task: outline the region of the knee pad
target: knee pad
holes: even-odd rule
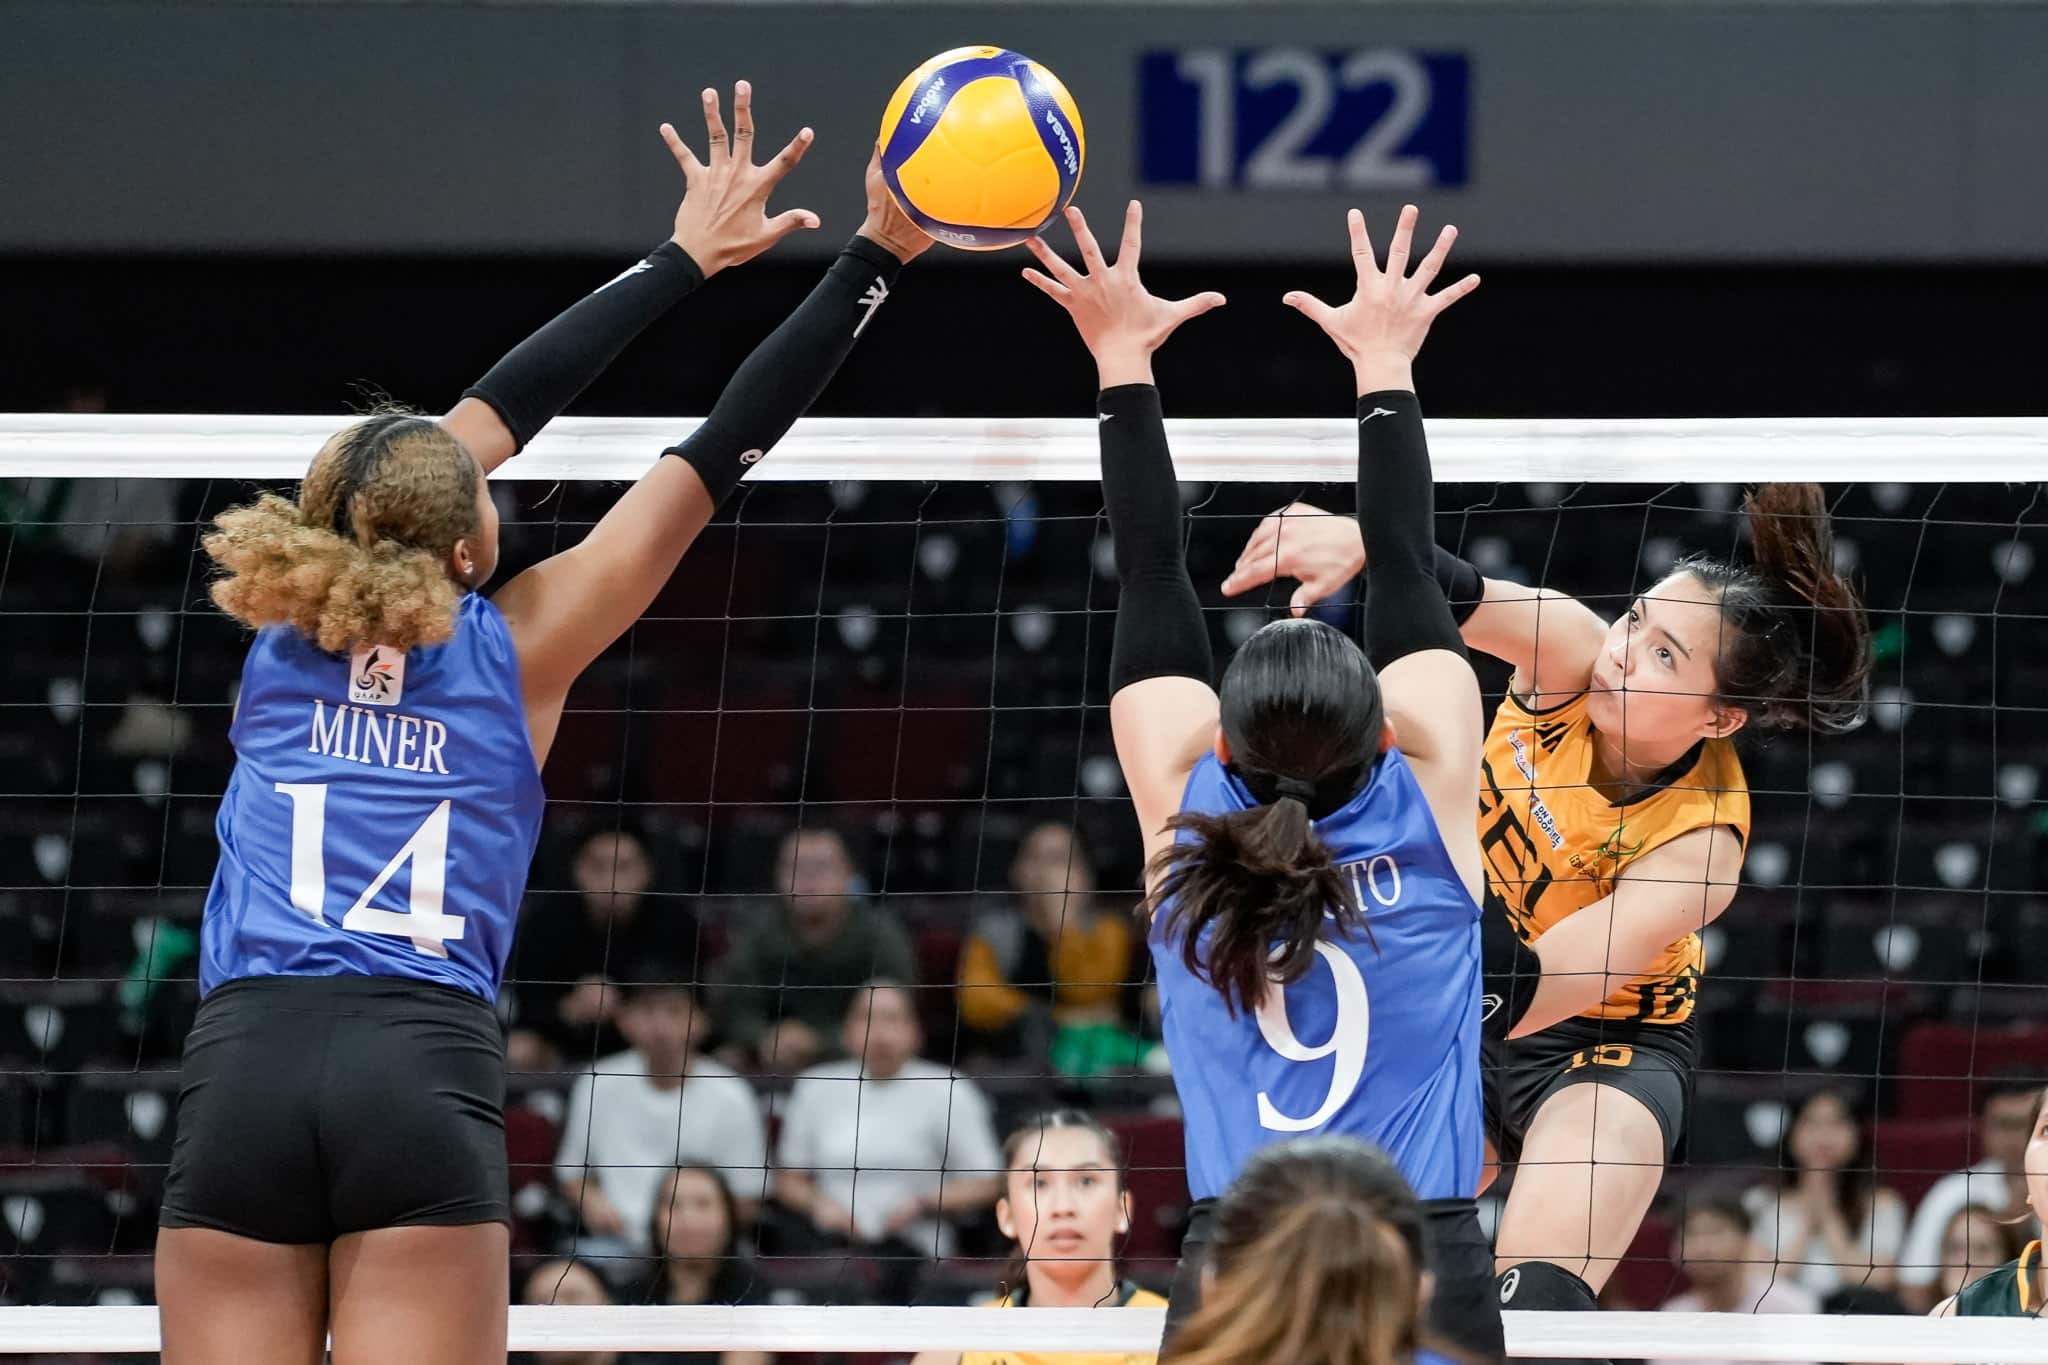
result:
[[[1537,1311],[1598,1311],[1596,1294],[1582,1278],[1556,1265],[1539,1260],[1519,1263],[1497,1277],[1499,1299],[1503,1308]]]
[[[1501,1306],[1504,1310],[1598,1312],[1597,1295],[1582,1278],[1553,1264],[1539,1261],[1526,1261],[1511,1267],[1497,1277],[1498,1295]],[[1522,1360],[1518,1365],[1608,1365],[1604,1360]]]

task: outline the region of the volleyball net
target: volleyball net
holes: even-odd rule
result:
[[[549,807],[501,1008],[513,1065],[506,1121],[515,1213],[513,1294],[558,1298],[565,1255],[590,1266],[612,1306],[515,1309],[513,1349],[769,1349],[821,1358],[969,1347],[1143,1352],[1157,1337],[1156,1311],[989,1314],[957,1309],[1004,1283],[1014,1249],[989,1214],[1003,1133],[1048,1107],[1083,1107],[1120,1139],[1134,1214],[1115,1245],[1122,1275],[1163,1290],[1187,1212],[1179,1120],[1133,905],[1140,846],[1108,732],[1106,676],[1116,591],[1093,421],[802,421],[701,537],[653,608],[576,686],[545,770]],[[1784,737],[1744,751],[1754,821],[1736,902],[1705,934],[1700,1063],[1681,1148],[1597,1315],[1509,1315],[1516,1355],[1689,1359],[2048,1361],[2036,1324],[1846,1316],[1918,1308],[2017,1254],[2008,1096],[2048,1080],[2048,657],[2047,420],[1431,421],[1440,537],[1490,576],[1570,590],[1610,617],[1688,552],[1742,553],[1744,482],[1820,480],[1877,637],[1871,723],[1841,738]],[[231,752],[225,737],[247,637],[207,602],[199,535],[220,509],[294,480],[337,423],[332,417],[0,415],[0,629],[0,1286],[0,1353],[149,1351],[154,1208],[176,1129],[176,1058],[196,1004],[196,936]],[[1220,658],[1287,607],[1291,582],[1228,598],[1218,588],[1261,516],[1297,500],[1348,513],[1356,495],[1353,421],[1169,421],[1196,582]],[[564,418],[492,479],[503,526],[500,581],[577,539],[687,422]],[[1855,1254],[1791,1230],[1802,1210],[1798,1116],[1825,1089],[1850,1109]],[[899,1104],[879,1077],[830,1072],[856,1010],[946,1093],[939,1105]],[[733,1268],[744,1307],[672,1307],[660,1243]],[[1743,1287],[1685,1237],[1694,1215],[1735,1202],[1750,1222],[1736,1237]],[[680,1209],[676,1165],[711,1167],[740,1205],[651,1227],[654,1205]],[[788,1171],[848,1210],[851,1238],[790,1209]],[[957,1179],[975,1201],[931,1219],[891,1215]],[[643,1074],[679,1046],[707,1058],[675,1092]],[[1724,1300],[1784,1310],[1703,1320],[1649,1310]],[[876,978],[901,982],[904,1018],[877,1026]],[[1359,594],[1345,589],[1316,611],[1350,628]],[[1506,675],[1480,660],[1490,710]]]

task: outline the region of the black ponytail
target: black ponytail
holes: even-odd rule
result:
[[[1366,928],[1354,891],[1310,821],[1346,804],[1367,781],[1378,758],[1385,717],[1376,674],[1355,643],[1328,624],[1305,619],[1276,621],[1253,635],[1232,659],[1219,688],[1220,722],[1231,752],[1230,771],[1259,806],[1219,813],[1182,812],[1168,823],[1180,838],[1157,855],[1147,873],[1153,889],[1143,908],[1168,916],[1163,927],[1191,972],[1213,984],[1233,1013],[1259,1008],[1272,981],[1292,982],[1308,971],[1328,919],[1340,934]]]
[[[1867,613],[1853,585],[1834,569],[1832,528],[1820,485],[1808,483],[1762,484],[1744,500],[1752,542],[1752,563],[1747,567],[1698,555],[1681,562],[1673,572],[1688,572],[1719,594],[1723,619],[1730,628],[1716,658],[1717,704],[1741,710],[1751,722],[1766,728],[1803,728],[1826,735],[1853,731],[1866,718],[1873,644]]]
[[[1214,985],[1232,1011],[1255,1010],[1264,1002],[1269,983],[1297,981],[1309,969],[1328,914],[1343,931],[1365,926],[1364,914],[1326,845],[1314,832],[1304,801],[1289,796],[1263,806],[1217,815],[1184,812],[1169,821],[1171,829],[1193,835],[1160,851],[1150,870],[1155,890],[1150,904],[1166,907],[1168,935],[1177,939],[1188,970]]]

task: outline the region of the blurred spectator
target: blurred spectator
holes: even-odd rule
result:
[[[1832,1088],[1815,1091],[1800,1106],[1786,1136],[1779,1184],[1750,1190],[1743,1201],[1750,1214],[1752,1234],[1764,1258],[1775,1262],[1779,1276],[1823,1299],[1846,1286],[1888,1290],[1894,1282],[1897,1258],[1905,1237],[1907,1217],[1904,1201],[1891,1189],[1876,1182],[1869,1130],[1844,1092]]]
[[[584,1232],[644,1247],[660,1184],[678,1162],[716,1163],[737,1198],[742,1219],[750,1219],[767,1187],[767,1146],[764,1122],[753,1088],[724,1065],[696,1051],[703,1016],[693,992],[668,965],[654,959],[640,966],[637,979],[622,987],[618,1021],[632,1044],[631,1050],[602,1058],[572,1088],[557,1161],[557,1176]]]
[[[766,1302],[752,1269],[739,1250],[740,1220],[734,1196],[718,1168],[703,1164],[684,1164],[669,1172],[660,1184],[650,1221],[649,1242],[657,1257],[657,1265],[641,1296],[644,1302],[665,1305],[734,1305]],[[770,1357],[762,1351],[664,1353],[659,1360],[717,1361],[719,1365],[765,1365]]]
[[[572,1259],[553,1259],[538,1265],[525,1277],[517,1302],[527,1305],[608,1306],[613,1299],[603,1278],[585,1262]],[[509,1358],[513,1365],[620,1365],[621,1358],[616,1351],[597,1350],[515,1353]]]
[[[1984,1209],[1966,1206],[1952,1218],[1943,1238],[1942,1265],[1935,1289],[1944,1298],[1953,1297],[1965,1286],[2020,1254],[2024,1239],[2017,1235],[2015,1227],[2000,1220]]]
[[[1819,1306],[1814,1294],[1776,1274],[1768,1260],[1761,1260],[1750,1235],[1750,1219],[1740,1198],[1712,1194],[1691,1196],[1674,1256],[1694,1286],[1664,1303],[1662,1312],[1815,1313]]]
[[[783,914],[762,917],[731,951],[721,970],[722,986],[714,1001],[725,1059],[734,1065],[753,1065],[778,1074],[793,1074],[831,1052],[833,1040],[861,983],[880,977],[909,982],[915,975],[910,941],[893,916],[855,901],[855,867],[841,836],[828,829],[794,830],[779,846],[775,885],[783,898]]]
[[[644,838],[631,830],[602,830],[587,835],[577,847],[571,870],[576,892],[574,900],[560,893],[529,896],[511,969],[517,1006],[516,1026],[508,1037],[508,1061],[513,1071],[547,1069],[564,1062],[577,1067],[627,1046],[613,1020],[619,1002],[603,983],[630,974],[635,964],[656,957],[677,965],[680,981],[695,982],[699,936],[697,919],[680,903],[653,890],[654,864]]]
[[[1003,1164],[987,1101],[974,1083],[916,1055],[923,1039],[908,991],[895,982],[878,981],[861,988],[847,1013],[842,1038],[848,1057],[811,1068],[798,1078],[785,1103],[777,1152],[776,1198],[788,1213],[784,1228],[792,1255],[862,1246],[882,1264],[889,1298],[902,1302],[920,1262],[951,1254],[955,1238],[950,1222],[986,1210],[1001,1192]]]
[[[1011,902],[981,918],[964,947],[959,974],[960,1017],[978,1051],[1053,1065],[1063,1073],[1082,1076],[1136,1067],[1144,1046],[1126,1025],[1122,1004],[1134,972],[1134,937],[1128,916],[1099,910],[1091,901],[1097,882],[1093,860],[1075,827],[1050,820],[1031,829],[1020,844],[1010,869]]]
[[[1069,1109],[1039,1115],[1011,1134],[1003,1144],[1004,1192],[996,1205],[997,1223],[1016,1248],[1016,1257],[1003,1275],[1004,1291],[979,1302],[1002,1308],[1164,1307],[1164,1298],[1117,1276],[1116,1247],[1132,1226],[1132,1200],[1124,1185],[1122,1152],[1114,1134],[1087,1113]],[[915,1358],[912,1365],[997,1365],[1002,1353],[925,1351]],[[1126,1365],[1151,1365],[1153,1355],[1120,1357]]]
[[[1916,1210],[1899,1261],[1898,1279],[1901,1291],[1915,1311],[1927,1311],[1940,1296],[1934,1291],[1943,1262],[1942,1241],[1956,1214],[1966,1207],[1982,1208],[2001,1220],[2028,1215],[2024,1156],[2041,1087],[2037,1079],[2009,1075],[1995,1078],[1986,1085],[1979,1100],[1977,1149],[1983,1156],[1974,1166],[1944,1176],[1929,1189]]]

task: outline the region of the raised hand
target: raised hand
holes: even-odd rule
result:
[[[1296,502],[1263,517],[1221,586],[1224,595],[1237,595],[1280,579],[1294,579],[1299,585],[1290,597],[1291,614],[1298,616],[1358,575],[1366,563],[1360,527],[1355,517],[1329,513],[1310,504]]]
[[[717,91],[708,87],[701,93],[708,140],[707,156],[701,162],[670,123],[661,124],[660,133],[685,176],[686,195],[675,216],[673,239],[708,277],[729,266],[742,264],[796,231],[820,226],[817,213],[797,208],[769,217],[764,206],[775,186],[800,162],[815,136],[806,126],[772,159],[759,167],[753,163],[755,129],[749,81],[736,82],[733,99],[734,128],[729,136],[720,113]]]
[[[933,245],[933,239],[908,218],[889,189],[882,175],[879,144],[867,165],[865,182],[867,214],[858,234],[888,250],[906,263]]]
[[[1445,225],[1428,254],[1408,273],[1409,259],[1418,210],[1410,204],[1402,209],[1389,245],[1385,270],[1377,264],[1362,212],[1355,209],[1346,214],[1357,285],[1352,299],[1335,308],[1305,291],[1289,291],[1282,300],[1315,321],[1354,365],[1360,395],[1380,389],[1413,389],[1411,365],[1437,315],[1476,289],[1481,281],[1475,273],[1432,295],[1426,292],[1442,269],[1456,236],[1456,227]]]
[[[1065,212],[1087,273],[1078,272],[1037,236],[1024,243],[1046,270],[1023,269],[1023,278],[1066,309],[1097,363],[1101,387],[1153,382],[1150,356],[1184,322],[1225,304],[1223,294],[1207,292],[1179,300],[1165,300],[1148,292],[1137,275],[1142,245],[1142,208],[1135,199],[1128,205],[1117,262],[1107,263],[1079,207],[1069,207]]]

